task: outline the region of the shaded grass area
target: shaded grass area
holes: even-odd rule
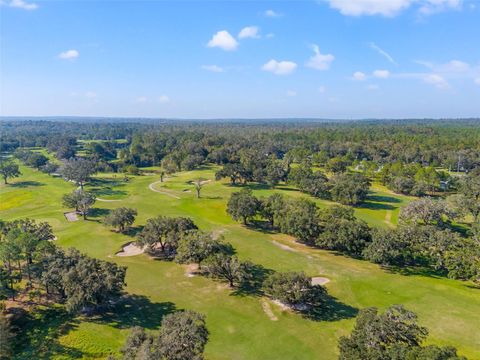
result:
[[[118,202],[97,202],[89,221],[68,222],[63,218],[62,195],[75,189],[75,185],[22,166],[23,176],[11,182],[40,182],[42,186],[29,185],[20,187],[0,185],[0,219],[7,220],[28,217],[50,222],[61,247],[74,247],[92,256],[127,266],[127,291],[138,298],[96,318],[64,318],[52,315],[46,320],[33,321],[30,333],[36,340],[27,344],[22,351],[27,359],[41,358],[47,342],[41,342],[42,334],[48,334],[52,340],[51,359],[83,358],[103,359],[120,349],[130,326],[138,325],[155,330],[166,313],[180,309],[191,309],[205,314],[210,336],[206,349],[206,359],[337,359],[337,339],[350,331],[356,311],[367,306],[385,307],[399,303],[418,313],[421,324],[431,329],[428,342],[459,347],[461,353],[475,359],[480,357],[480,338],[477,319],[480,312],[479,290],[470,284],[438,277],[432,274],[420,273],[401,274],[364,261],[339,256],[331,252],[308,248],[285,235],[254,230],[233,222],[225,212],[226,203],[231,193],[239,190],[223,181],[213,181],[202,187],[202,197],[196,200],[194,192],[186,193],[184,189],[194,189],[187,181],[200,177],[213,180],[216,167],[180,173],[167,179],[168,189],[181,193],[177,199],[149,190],[147,185],[159,180],[158,176],[132,176],[128,183],[112,183],[113,174],[98,174],[100,181],[87,185],[86,189],[109,187],[111,191],[123,191],[126,195]],[[326,286],[331,296],[326,310],[313,319],[272,306],[272,310],[279,321],[273,321],[263,312],[258,284],[237,293],[220,283],[200,276],[187,277],[184,267],[173,262],[155,261],[145,255],[118,258],[114,255],[148,219],[158,215],[191,217],[202,230],[220,232],[235,248],[238,256],[260,265],[258,278],[266,271],[303,271],[310,276],[325,276],[331,280]],[[393,226],[397,221],[399,208],[408,202],[410,198],[393,194],[375,183],[369,198],[370,205],[355,208],[356,215],[372,226],[388,226],[387,217]],[[102,217],[113,209],[122,206],[137,208],[139,214],[132,234],[118,234],[101,224]],[[275,189],[253,184],[255,196],[266,196],[278,191],[290,197],[307,197],[289,186],[280,186]],[[314,199],[320,208],[330,206],[331,202]],[[293,252],[280,248],[276,243],[288,246]]]

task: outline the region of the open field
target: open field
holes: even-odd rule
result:
[[[130,176],[130,181],[123,183],[121,175],[101,174],[85,188],[94,191],[100,199],[117,201],[97,201],[88,221],[67,222],[63,214],[67,210],[61,206],[61,196],[75,188],[73,184],[22,166],[22,177],[0,187],[0,219],[7,220],[28,217],[48,222],[53,226],[58,244],[64,247],[75,247],[90,255],[127,266],[127,291],[135,296],[125,303],[119,304],[117,310],[100,318],[72,318],[57,309],[47,309],[35,315],[37,319],[30,328],[36,339],[16,357],[22,359],[46,358],[61,359],[81,358],[100,359],[119,350],[130,327],[136,325],[157,330],[162,316],[176,309],[191,309],[205,314],[210,335],[205,354],[207,359],[335,359],[337,338],[350,332],[357,309],[369,306],[385,307],[399,303],[418,313],[421,324],[430,329],[429,343],[454,346],[471,359],[480,359],[480,337],[478,319],[480,312],[480,290],[468,283],[417,273],[393,273],[368,262],[352,259],[329,252],[305,247],[286,235],[264,232],[244,227],[230,219],[225,210],[229,194],[237,189],[224,182],[214,181],[215,167],[207,166],[195,171],[178,173],[160,184],[158,176]],[[230,290],[220,283],[207,278],[187,276],[187,267],[173,263],[153,260],[145,255],[118,257],[114,255],[125,244],[133,240],[135,231],[149,218],[157,215],[190,216],[201,229],[221,233],[235,248],[240,257],[278,271],[301,270],[312,276],[321,276],[332,280],[325,285],[336,299],[323,318],[316,321],[285,311],[270,301]],[[355,210],[357,216],[373,226],[394,226],[398,217],[399,207],[408,202],[409,198],[393,194],[375,183],[368,201]],[[109,210],[121,206],[133,207],[139,211],[131,236],[115,233],[99,222]],[[307,196],[290,187],[282,185],[275,189],[253,184],[251,188],[256,196],[265,196],[277,191],[293,197]],[[193,187],[188,181],[199,177],[213,180],[202,188],[202,198],[196,199]],[[320,207],[329,206],[329,201],[315,200]]]

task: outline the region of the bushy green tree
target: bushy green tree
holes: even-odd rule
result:
[[[35,152],[31,152],[25,162],[25,165],[35,168],[38,170],[48,162],[48,158],[42,154]]]
[[[316,240],[321,232],[321,227],[318,215],[318,209],[315,203],[306,199],[290,200],[281,212],[277,214],[276,223],[281,232],[295,237],[300,241],[311,245],[315,243]]]
[[[175,261],[179,263],[197,263],[201,269],[201,263],[210,256],[221,251],[222,249],[222,244],[218,241],[212,238],[211,234],[206,233],[198,230],[190,230],[183,235],[180,240],[176,252]]]
[[[274,299],[293,307],[319,307],[325,302],[327,293],[324,287],[319,285],[312,285],[311,278],[307,277],[303,272],[284,272],[286,273],[275,272],[266,279],[263,286],[265,294]]]
[[[222,253],[218,253],[209,257],[205,262],[205,268],[207,273],[212,277],[227,281],[230,287],[241,285],[249,280],[251,275],[250,272],[251,264],[248,262],[239,261],[238,257]]]
[[[179,240],[190,230],[196,230],[197,227],[190,218],[185,218],[181,217],[175,218],[159,216],[154,218],[148,219],[146,224],[138,236],[137,242],[140,246],[144,246],[148,247],[149,251],[154,253],[158,247],[163,256],[171,257],[175,256]]]
[[[394,305],[386,310],[384,313],[379,313],[376,308],[368,308],[361,310],[357,317],[355,325],[350,337],[341,337],[339,341],[340,360],[390,360],[389,352],[391,348],[397,346],[418,347],[426,337],[428,333],[427,329],[418,325],[416,313],[406,310],[402,305]]]
[[[196,312],[187,310],[173,313],[165,316],[162,321],[159,333],[148,333],[143,329],[139,327],[134,327],[127,338],[126,342],[121,351],[123,356],[122,360],[202,360],[203,356],[204,348],[208,340],[208,331],[206,327],[204,316]]]
[[[322,231],[315,242],[316,245],[322,248],[342,252],[354,256],[361,256],[364,249],[371,241],[371,234],[369,226],[363,221],[356,219],[352,208],[341,206],[333,206],[320,212],[320,216],[322,227]]]
[[[18,177],[22,174],[21,173],[18,166],[15,162],[10,159],[7,159],[0,157],[0,174],[3,178],[4,180],[4,184],[7,184],[9,178],[14,178]]]
[[[106,304],[109,299],[120,296],[125,283],[126,268],[117,265],[113,263],[92,258],[82,254],[77,249],[70,249],[66,253],[59,249],[43,258],[43,268],[41,276],[43,282],[50,292],[56,293],[65,300],[67,310],[71,312],[75,312],[80,310],[93,309]]]
[[[400,220],[408,223],[430,225],[436,225],[442,228],[454,215],[444,200],[435,200],[429,197],[425,197],[412,201],[400,210]]]
[[[96,170],[95,162],[86,159],[80,158],[74,158],[65,161],[61,171],[63,176],[68,180],[73,181],[80,186],[83,191],[84,184],[91,178],[89,177],[94,174]]]
[[[246,225],[248,220],[249,219],[255,216],[259,208],[259,202],[257,198],[253,195],[251,189],[243,189],[239,192],[233,192],[227,204],[227,211],[229,215],[231,215],[234,220],[242,220],[243,224]]]
[[[93,193],[88,192],[78,189],[73,191],[73,192],[69,194],[65,194],[62,199],[63,205],[66,207],[75,208],[75,211],[80,212],[82,215],[84,220],[86,220],[89,209],[94,205],[96,199]]]
[[[286,205],[286,201],[283,195],[279,193],[274,193],[268,197],[260,199],[259,210],[260,215],[264,218],[269,222],[271,227],[276,225],[275,219],[284,209]]]
[[[114,210],[103,219],[105,224],[115,228],[120,232],[125,231],[127,227],[131,226],[134,223],[137,212],[136,210],[131,208],[121,207]]]
[[[195,360],[202,360],[203,356],[204,348],[208,340],[208,331],[206,327],[204,316],[196,312],[187,310],[173,313],[165,316],[162,322],[159,334],[153,344],[153,351],[154,359],[176,360],[184,360],[188,359]]]
[[[363,174],[357,173],[344,173],[333,176],[331,183],[331,196],[333,200],[345,205],[356,205],[364,201],[368,194],[370,187],[370,181]]]

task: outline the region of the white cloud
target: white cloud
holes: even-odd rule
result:
[[[295,97],[297,94],[297,92],[293,90],[288,90],[286,94],[288,97]]]
[[[462,1],[460,0],[429,0],[423,2],[419,9],[419,12],[424,15],[429,15],[450,9],[460,9]]]
[[[165,103],[169,103],[170,102],[170,98],[166,95],[161,95],[158,99],[159,102],[165,104]]]
[[[219,73],[224,72],[224,69],[222,67],[215,65],[202,65],[201,67],[202,69],[207,71]]]
[[[226,51],[231,51],[236,50],[238,46],[238,42],[236,40],[228,31],[224,30],[222,30],[213,35],[212,39],[208,42],[207,46],[210,47],[218,47]]]
[[[38,5],[35,3],[28,3],[22,0],[12,0],[8,5],[11,7],[18,8],[26,10],[34,10],[38,8]]]
[[[137,98],[136,97],[135,102],[140,104],[141,103],[146,103],[148,101],[147,97],[142,96]]]
[[[262,66],[263,71],[268,71],[273,73],[277,75],[284,75],[292,73],[297,67],[297,65],[295,62],[287,61],[277,61],[274,59],[272,59]]]
[[[373,72],[373,76],[378,78],[385,79],[389,77],[390,77],[390,72],[387,70],[376,70]]]
[[[327,90],[325,86],[320,86],[318,89],[319,92],[323,94],[323,92],[324,94]]]
[[[265,11],[264,15],[268,17],[280,17],[283,15],[279,13],[278,13],[273,10],[270,9]]]
[[[394,60],[392,56],[384,50],[375,44],[375,43],[371,42],[369,45],[372,49],[376,51],[390,62],[395,65],[398,65],[398,63]]]
[[[449,85],[447,81],[441,76],[437,74],[426,74],[423,78],[424,82],[433,85],[439,89],[445,89],[449,88]]]
[[[393,16],[397,15],[400,11],[410,7],[411,0],[325,0],[329,3],[330,7],[340,11],[341,14],[349,16],[374,15]]]
[[[248,27],[245,27],[239,32],[238,37],[239,39],[252,38],[260,38],[259,31],[260,31],[259,27],[255,26],[246,26]]]
[[[448,62],[443,64],[435,64],[431,62],[425,61],[415,61],[415,62],[428,68],[435,72],[442,73],[458,73],[467,72],[470,70],[470,66],[468,63],[458,60],[452,60]]]
[[[98,95],[94,92],[92,91],[88,91],[85,93],[85,97],[89,99],[95,99],[97,96]]]
[[[480,77],[479,77],[475,79],[474,80],[475,84],[480,85]]]
[[[462,0],[323,0],[329,3],[330,7],[334,9],[339,10],[341,14],[348,16],[379,15],[390,17],[398,15],[399,13],[413,5],[418,6],[420,14],[427,15],[450,9],[456,9],[461,8]]]
[[[358,81],[362,81],[366,79],[366,77],[365,73],[358,71],[356,72],[352,75],[352,77],[353,79]]]
[[[375,84],[371,84],[367,86],[366,89],[371,91],[375,91],[380,89],[381,88],[377,85]]]
[[[310,58],[306,64],[306,66],[314,69],[321,70],[328,70],[330,66],[330,64],[334,61],[335,57],[331,54],[321,54],[318,45],[315,45],[315,44],[311,46],[315,54]]]
[[[57,56],[61,59],[71,60],[72,59],[78,58],[80,54],[79,53],[77,50],[73,49],[62,52]]]

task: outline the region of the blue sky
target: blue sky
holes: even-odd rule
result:
[[[369,0],[267,1],[52,1],[0,0],[0,86],[0,115],[56,115],[197,118],[254,118],[277,117],[353,118],[469,117],[480,116],[480,2],[463,0]]]

